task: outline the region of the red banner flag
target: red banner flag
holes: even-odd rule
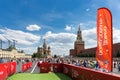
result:
[[[98,9],[97,20],[97,45],[96,58],[99,64],[100,68],[110,71],[112,71],[112,46],[113,48],[112,43],[113,45],[112,36],[112,15],[110,11],[111,10],[109,10],[106,8],[100,8]]]

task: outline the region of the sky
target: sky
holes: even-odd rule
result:
[[[54,55],[54,54],[59,55],[69,55],[69,50],[74,48],[74,42],[76,39],[78,27],[80,25],[82,33],[83,40],[85,43],[85,49],[89,48],[96,47],[97,43],[96,34],[96,27],[97,9],[102,7],[106,7],[107,8],[111,11],[112,15],[113,23],[113,42],[116,43],[120,42],[120,21],[120,0],[0,0],[0,38],[3,42],[3,49],[9,48],[8,47],[8,43],[7,39],[12,41],[16,39],[16,48],[19,50],[23,50],[27,54],[32,54],[37,51],[37,47],[42,47],[43,45],[43,40],[45,37],[47,45],[51,47],[51,54]]]

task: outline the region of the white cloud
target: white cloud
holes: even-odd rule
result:
[[[94,21],[89,21],[85,23],[80,23],[80,27],[82,27],[82,29],[87,29],[94,28],[96,24],[96,22]]]
[[[72,33],[53,33],[50,31],[48,31],[45,35],[44,37],[47,39],[49,40],[47,41],[51,41],[56,42],[56,41],[60,43],[69,43],[73,41],[73,38],[74,40],[76,35]]]
[[[96,28],[94,26],[94,28],[83,30],[82,31],[83,40],[85,41],[85,46],[86,50],[88,48],[96,47],[97,43],[96,34]]]
[[[120,29],[113,28],[113,43],[119,43],[120,41]]]
[[[86,10],[87,12],[91,10],[89,9],[88,7]]]
[[[6,39],[4,37],[5,37],[9,39],[12,40],[13,39],[17,40],[17,42],[18,44],[22,44],[22,45],[32,45],[39,42],[38,41],[40,40],[40,36],[38,36],[31,33],[24,32],[19,30],[12,30],[12,29],[0,29],[0,32],[2,32],[2,34],[0,34],[2,39]],[[4,36],[4,37],[3,36]]]
[[[67,31],[71,31],[72,27],[67,25],[66,24],[65,30]]]
[[[25,28],[30,31],[34,31],[37,30],[37,31],[41,29],[41,27],[35,24],[34,25],[30,25]]]
[[[49,44],[51,47],[51,52],[53,56],[54,54],[61,55],[69,55],[69,50],[72,49],[73,49],[74,45],[73,47],[74,43],[67,43],[69,44],[59,43],[55,42],[54,44],[54,42]]]
[[[73,44],[74,46],[73,42],[75,41],[76,35],[72,33],[53,33],[50,31],[49,31],[43,36],[46,38],[46,42],[47,41],[49,46],[51,46],[52,55],[53,54],[61,55],[59,54],[64,55],[62,54],[68,55],[69,53],[69,49],[70,49],[74,47]]]
[[[28,47],[30,46],[26,47],[20,47],[22,48],[17,47],[17,49],[21,51],[22,49],[25,53],[30,54],[35,53],[37,51],[37,47],[32,46]]]
[[[75,30],[75,28],[71,26],[67,25],[66,24],[65,30],[68,31]]]
[[[16,48],[19,50],[24,50],[24,52],[28,54],[32,54],[32,53],[36,52],[36,45],[37,47],[40,40],[40,36],[35,35],[31,33],[24,32],[19,30],[15,30],[9,29],[5,28],[7,29],[0,29],[0,39],[1,39],[6,43],[3,43],[3,48],[5,48],[3,49],[8,48],[8,43],[6,39],[5,38],[5,37],[10,40],[12,41],[12,43],[10,44],[14,44],[13,43],[12,39],[13,41],[13,39],[17,41],[16,44]]]

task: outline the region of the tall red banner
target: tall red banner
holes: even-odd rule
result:
[[[96,58],[99,64],[100,68],[110,71],[112,71],[112,51],[113,53],[112,48],[113,47],[112,44],[113,44],[112,37],[112,15],[110,11],[111,10],[109,10],[106,8],[100,8],[98,9],[97,20],[97,45]]]

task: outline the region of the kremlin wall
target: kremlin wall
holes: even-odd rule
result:
[[[82,31],[80,29],[80,25],[78,28],[76,41],[74,43],[74,49],[70,49],[70,56],[74,57],[78,57],[77,56],[82,54],[86,54],[90,55],[90,54],[95,56],[96,51],[96,47],[85,49],[84,45],[85,45],[84,41],[82,39]],[[116,43],[114,44],[113,45],[113,57],[116,57],[118,54],[120,58],[120,43]]]

